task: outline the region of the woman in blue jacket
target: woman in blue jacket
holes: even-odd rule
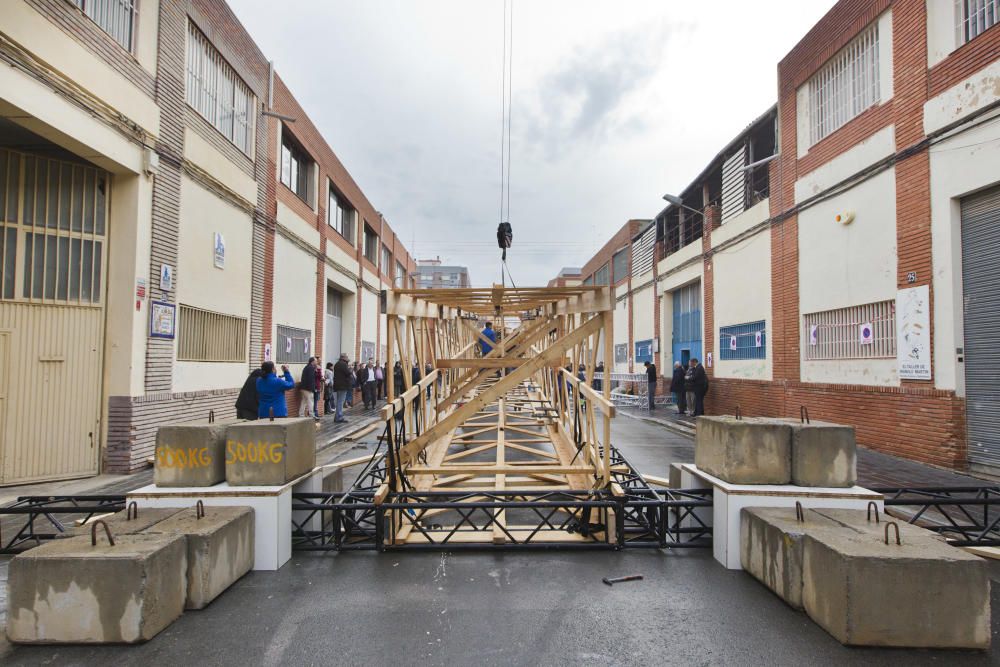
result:
[[[262,376],[257,379],[256,385],[259,401],[258,414],[259,418],[268,418],[273,408],[273,417],[287,417],[287,408],[285,398],[285,391],[295,388],[295,383],[287,366],[282,365],[283,377],[279,377],[275,371],[274,362],[266,361],[261,366]]]

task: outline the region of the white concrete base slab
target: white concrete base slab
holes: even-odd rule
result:
[[[317,468],[299,478],[280,486],[229,486],[226,482],[210,487],[180,487],[162,488],[152,484],[127,493],[127,501],[135,501],[139,507],[192,507],[200,500],[207,506],[248,506],[254,509],[255,530],[253,570],[278,570],[291,556],[292,510],[292,493],[315,491],[322,486],[321,468]]]
[[[869,502],[875,501],[880,513],[884,511],[882,495],[858,486],[843,488],[802,487],[791,485],[749,485],[731,484],[700,470],[693,464],[683,464],[681,474],[682,489],[713,488],[713,504],[710,522],[706,511],[700,516],[713,527],[713,554],[716,560],[729,569],[742,569],[740,553],[741,535],[740,511],[745,507],[794,507],[797,501],[805,508],[833,508],[866,510]]]

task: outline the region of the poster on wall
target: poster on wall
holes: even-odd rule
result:
[[[712,352],[707,352],[705,356],[705,366],[708,368],[712,368],[713,364],[713,356]]]
[[[225,243],[223,235],[219,232],[214,232],[214,266],[219,269],[225,269]]]
[[[872,344],[874,339],[873,325],[871,322],[861,323],[859,330],[859,341],[861,345],[868,345]]]
[[[809,334],[809,344],[812,346],[818,346],[818,325],[812,324],[814,325],[810,325]]]
[[[150,337],[157,338],[174,339],[175,335],[175,306],[169,303],[157,301],[151,302],[150,317]]]
[[[161,291],[172,291],[173,287],[173,267],[168,264],[161,264],[160,273],[160,287]]]
[[[264,343],[264,361],[273,361],[272,356],[272,348],[271,343]]]
[[[898,290],[896,301],[897,357],[899,377],[903,379],[926,380],[932,379],[930,342],[929,297],[929,286],[923,286]]]

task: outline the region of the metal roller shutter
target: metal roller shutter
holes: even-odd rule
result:
[[[1000,375],[1000,187],[966,198],[961,202],[963,268],[966,400],[968,443],[969,463],[990,466],[1000,466],[1000,384],[997,380]]]

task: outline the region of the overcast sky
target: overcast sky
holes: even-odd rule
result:
[[[833,4],[835,0],[603,0],[513,0],[512,116],[510,221],[515,235],[507,263],[518,286],[543,285],[564,266],[581,266],[628,218],[652,218],[663,206],[661,195],[681,191],[725,144],[776,100],[776,64]],[[369,198],[416,256],[469,266],[474,286],[486,286],[499,280],[499,254],[494,237],[500,214],[501,81],[504,43],[504,0],[230,0],[231,6]]]

